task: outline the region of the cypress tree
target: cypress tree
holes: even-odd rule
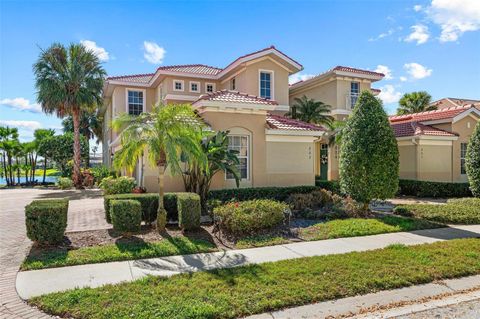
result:
[[[470,184],[470,188],[472,192],[475,197],[480,197],[480,120],[476,126],[474,132],[470,138],[467,148],[465,166],[468,178]]]
[[[386,199],[394,196],[397,192],[399,180],[399,153],[396,139],[380,100],[367,91],[363,91],[360,96],[352,114],[346,124],[340,150],[340,182],[342,191],[356,200],[364,204],[364,209],[368,211],[368,204],[373,199]]]

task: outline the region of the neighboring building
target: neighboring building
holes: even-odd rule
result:
[[[390,117],[389,119],[398,141],[400,157],[400,177],[406,179],[453,182],[463,182],[467,181],[465,169],[465,157],[468,141],[477,123],[480,119],[480,111],[471,103],[470,105],[458,106],[442,108],[438,110]]]
[[[435,106],[438,108],[436,109],[441,109],[453,107],[459,107],[468,106],[473,104],[475,106],[479,109],[480,109],[480,100],[467,99],[455,98],[445,98],[438,100],[431,103],[430,105]]]
[[[338,146],[328,147],[328,132],[325,128],[284,117],[295,97],[306,96],[323,102],[332,106],[332,116],[339,120],[347,119],[361,91],[366,90],[378,95],[379,90],[371,88],[371,84],[382,79],[384,75],[380,73],[348,67],[338,66],[313,78],[290,85],[288,81],[289,76],[302,70],[303,66],[272,46],[240,57],[224,68],[213,67],[199,64],[191,65],[161,66],[154,73],[111,77],[106,80],[104,95],[107,106],[104,123],[103,162],[109,166],[114,153],[122,147],[118,134],[110,129],[111,121],[121,113],[126,112],[133,115],[148,111],[157,103],[189,103],[213,130],[230,130],[230,147],[239,151],[241,180],[241,187],[308,185],[313,185],[315,174],[327,179],[338,179]],[[401,155],[401,175],[405,178],[443,180],[464,180],[463,176],[452,173],[461,159],[457,155],[479,116],[474,110],[469,112],[464,118],[452,117],[439,124],[425,123],[421,120],[393,119],[392,125],[410,125],[413,131],[400,134],[411,134],[398,136]],[[423,147],[431,130],[442,131],[443,142],[451,148],[451,160],[435,169],[438,173],[431,171],[435,165],[425,165],[431,156],[424,153],[437,154],[437,147]],[[133,175],[149,192],[157,189],[157,170],[149,166],[145,160],[140,160]],[[212,188],[229,188],[235,185],[234,180],[222,173],[214,177]],[[166,188],[170,191],[183,190],[182,178],[178,177],[166,177]],[[446,158],[446,145],[439,152]],[[468,121],[468,129],[464,128]],[[439,157],[433,156],[432,161]]]

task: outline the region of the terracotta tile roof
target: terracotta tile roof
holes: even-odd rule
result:
[[[436,110],[432,111],[422,112],[405,115],[394,116],[390,116],[389,119],[391,123],[400,122],[418,122],[438,120],[448,119],[453,118],[458,115],[471,108],[473,106],[461,106],[457,107],[453,107]]]
[[[372,88],[371,87],[371,91],[377,93],[381,93],[381,90],[380,89]]]
[[[201,64],[191,64],[189,65],[180,65],[164,66],[158,67],[157,71],[158,70],[163,70],[175,72],[178,72],[194,74],[211,75],[215,75],[219,73],[223,69],[219,68]]]
[[[454,134],[446,131],[427,125],[417,122],[401,122],[399,123],[391,123],[391,126],[393,129],[396,137],[402,137],[423,135],[432,136],[457,136]]]
[[[267,124],[268,128],[273,129],[285,130],[306,131],[326,131],[326,129],[320,126],[289,118],[282,116],[270,114],[267,114]]]
[[[290,88],[294,88],[302,83],[312,81],[312,80],[323,76],[329,73],[334,73],[335,71],[339,71],[348,72],[366,75],[370,75],[382,77],[386,76],[382,73],[372,71],[363,69],[356,68],[345,66],[335,66],[335,67],[328,70],[306,80],[302,80],[294,83],[290,85]]]
[[[115,76],[107,77],[107,80],[111,80],[127,82],[142,83],[148,83],[154,75],[154,73],[150,73],[146,74],[137,74],[133,75]]]
[[[194,103],[204,100],[207,101],[215,101],[237,103],[255,104],[274,105],[279,105],[276,101],[263,98],[256,96],[243,93],[237,91],[227,90],[218,91],[201,95]]]

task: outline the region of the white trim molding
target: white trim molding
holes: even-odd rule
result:
[[[261,69],[259,69],[258,72],[258,96],[264,98],[266,98],[261,96],[261,74],[264,73],[270,73],[271,77],[270,82],[270,96],[271,94],[270,98],[267,99],[271,100],[275,100],[275,92],[274,88],[275,84],[275,74],[273,70]]]
[[[172,88],[173,91],[182,92],[185,90],[184,84],[184,80],[181,80],[175,79],[171,82],[173,83]],[[182,89],[176,89],[176,85],[177,83],[181,83],[181,85]]]
[[[480,117],[480,110],[474,107],[472,107],[466,111],[459,114],[453,118],[452,123],[455,123],[460,120],[470,115],[475,114]]]
[[[314,143],[317,138],[314,136],[302,136],[282,135],[266,135],[266,142],[279,142],[300,143]]]
[[[212,101],[200,100],[191,105],[195,108],[210,107],[215,107],[221,109],[237,109],[252,110],[261,111],[259,110],[268,111],[274,111],[277,105],[264,104],[244,103],[232,102],[216,101]]]
[[[190,101],[194,101],[198,99],[199,97],[200,96],[188,95],[181,95],[171,94],[167,94],[164,98],[164,100],[173,100]]]
[[[126,113],[129,114],[129,109],[128,94],[130,91],[133,92],[141,92],[143,93],[142,104],[142,112],[146,112],[146,89],[142,89],[134,88],[127,87],[125,90],[125,101]]]
[[[290,110],[290,106],[288,105],[276,105],[274,109],[274,111],[288,111]]]
[[[275,135],[296,136],[307,136],[318,137],[322,136],[326,133],[322,131],[318,131],[298,130],[291,130],[271,129],[265,129],[265,134],[268,135]]]
[[[332,111],[331,109],[330,115],[351,115],[352,113],[352,111],[351,110],[341,109],[333,109]]]
[[[201,93],[201,83],[198,81],[189,81],[189,92],[196,93]],[[197,85],[197,90],[192,90],[192,85],[195,84]]]

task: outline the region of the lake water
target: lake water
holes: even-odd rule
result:
[[[58,178],[57,176],[46,176],[45,181],[48,182],[56,182]],[[0,177],[0,185],[6,185],[6,180],[4,177]],[[43,180],[43,176],[36,176],[35,178],[40,184]],[[20,179],[20,183],[25,183],[25,177],[21,177]],[[16,177],[15,179],[15,183],[19,182],[18,181]]]

